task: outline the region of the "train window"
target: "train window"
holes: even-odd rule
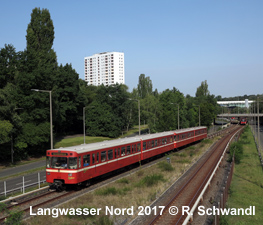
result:
[[[84,155],[83,158],[83,167],[89,166],[90,164],[90,155],[88,154],[89,155]],[[94,154],[93,153],[93,155],[94,155]]]
[[[143,150],[146,150],[146,142],[143,142]]]
[[[109,150],[108,153],[108,160],[114,159],[113,158],[113,150]]]
[[[120,148],[118,148],[118,156],[120,156]]]
[[[104,152],[101,152],[101,162],[107,161],[106,160],[106,151],[102,151]]]
[[[81,168],[81,158],[80,156],[78,160],[79,164],[79,167],[77,168]]]
[[[77,157],[69,157],[69,169],[77,169]]]
[[[51,157],[47,156],[46,159],[46,168],[50,168],[51,162]]]
[[[154,140],[152,140],[151,143],[152,149],[154,146]]]
[[[159,145],[158,144],[158,140],[155,140],[155,146]]]
[[[128,147],[127,145],[127,155],[131,154],[130,153],[130,149],[131,150],[129,145]]]
[[[97,163],[99,163],[99,151],[97,154]]]
[[[162,138],[162,144],[166,143],[165,142],[164,138]]]
[[[131,152],[132,153],[134,153],[134,145],[130,146],[132,147]]]
[[[173,136],[170,137],[170,142],[173,142]]]
[[[141,144],[137,144],[137,151],[140,152],[141,148]]]
[[[119,157],[118,156],[117,153],[117,149],[114,150],[115,154],[115,158]]]
[[[121,156],[125,156],[126,155],[125,148],[126,147],[122,147],[121,150]]]
[[[58,168],[62,169],[67,168],[67,157],[52,157],[51,162],[51,167],[54,168]]]
[[[92,154],[92,164],[95,164],[96,160],[95,159],[95,154],[96,153]]]

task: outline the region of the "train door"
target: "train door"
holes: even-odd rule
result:
[[[97,165],[99,161],[99,152],[95,153],[92,153],[92,165],[94,166],[93,169],[93,174],[95,174],[95,176],[98,172],[97,169]]]

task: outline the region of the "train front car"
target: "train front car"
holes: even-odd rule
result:
[[[245,118],[241,118],[240,123],[240,125],[246,125],[247,123],[247,119]]]
[[[75,184],[79,182],[78,180],[77,171],[78,168],[80,163],[78,158],[78,154],[77,153],[73,151],[61,150],[48,150],[46,154],[46,181],[51,184],[50,185],[50,189],[55,189],[59,191],[65,190],[64,189],[66,184]]]

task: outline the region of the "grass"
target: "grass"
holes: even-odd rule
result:
[[[228,224],[235,224],[239,225],[244,224],[262,225],[263,199],[263,172],[260,163],[256,148],[251,131],[249,130],[244,132],[243,138],[240,140],[243,144],[244,150],[244,156],[241,161],[238,165],[236,163],[234,172],[230,189],[230,196],[228,200],[227,204],[229,208],[249,208],[249,206],[255,206],[256,210],[256,216],[246,216],[248,215],[240,216],[228,216],[226,217]]]
[[[32,158],[29,160],[25,160],[17,162],[14,164],[0,165],[0,171],[8,168],[11,168],[24,165],[35,162],[41,161],[45,159],[45,156],[38,158]]]

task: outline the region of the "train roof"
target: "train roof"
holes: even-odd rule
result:
[[[187,132],[207,128],[205,127],[191,127],[193,128],[179,129],[181,130],[168,131],[159,133],[147,134],[139,136],[122,138],[112,140],[108,140],[101,142],[87,144],[83,144],[75,146],[67,147],[61,147],[56,149],[52,149],[52,150],[56,150],[73,151],[77,153],[82,153],[96,150],[114,147],[131,143],[134,143],[155,138],[158,138]]]

